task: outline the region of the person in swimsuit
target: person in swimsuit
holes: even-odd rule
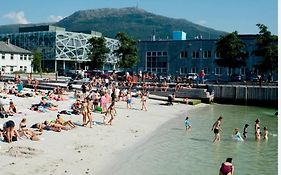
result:
[[[264,140],[268,140],[268,132],[269,134],[268,129],[267,127],[264,127],[264,135],[263,136]]]
[[[225,162],[221,164],[221,166],[219,171],[219,175],[233,175],[234,171],[234,167],[232,163],[232,158],[227,158]]]
[[[223,118],[221,115],[213,125],[211,130],[214,131],[215,136],[213,142],[220,141],[220,136],[219,132],[222,131],[221,127],[220,126]]]
[[[131,102],[132,104],[132,98],[131,93],[132,92],[128,91],[127,96],[127,109],[131,109],[132,107]]]
[[[186,131],[191,129],[191,126],[188,115],[185,119],[185,123]]]
[[[88,110],[88,104],[86,99],[85,98],[83,102],[82,100],[81,114],[82,112],[83,120],[83,125],[81,126],[86,126],[87,121],[85,120],[87,120]]]
[[[245,124],[243,131],[243,136],[245,140],[247,137],[247,130],[249,125],[247,124]]]
[[[42,133],[43,132],[39,132],[35,133],[34,131],[30,130],[26,127],[26,118],[23,118],[20,123],[19,126],[18,132],[20,136],[24,136],[31,140],[36,141],[38,141],[39,140],[38,135],[41,135]]]
[[[56,119],[55,123],[60,124],[64,126],[68,125],[69,126],[72,128],[75,128],[75,124],[70,120],[65,121],[60,115],[61,114],[58,114]]]
[[[142,108],[141,110],[143,110],[147,111],[146,105],[147,95],[146,93],[141,93],[141,96]]]
[[[256,140],[260,140],[261,136],[260,125],[260,120],[258,119],[256,119],[255,124],[255,138]]]
[[[15,123],[11,120],[8,121],[3,124],[3,133],[4,141],[9,143],[13,141],[17,141],[17,139],[19,136],[19,135],[15,128]]]

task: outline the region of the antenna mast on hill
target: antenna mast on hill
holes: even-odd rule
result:
[[[136,8],[140,7],[139,6],[139,0],[137,0],[136,4]]]

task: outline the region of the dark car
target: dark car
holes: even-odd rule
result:
[[[99,70],[88,70],[84,72],[84,76],[87,78],[91,78],[95,76],[101,76],[103,73],[103,71]]]
[[[243,76],[239,74],[232,74],[230,78],[230,81],[243,81]]]

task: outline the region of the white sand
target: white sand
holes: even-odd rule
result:
[[[117,155],[121,152],[127,150],[135,144],[150,136],[154,131],[164,123],[169,120],[180,115],[189,110],[202,106],[203,104],[195,106],[180,104],[172,106],[166,106],[160,105],[161,101],[148,100],[148,112],[140,110],[141,106],[140,99],[133,98],[133,109],[127,110],[125,102],[118,102],[116,107],[117,115],[113,122],[113,126],[96,125],[92,128],[77,127],[69,131],[63,131],[59,133],[45,130],[39,141],[32,141],[24,139],[9,144],[0,141],[0,160],[1,174],[18,174],[22,175],[29,174],[69,174],[73,175],[84,174],[96,174],[107,167],[112,160],[118,159]],[[17,128],[20,121],[23,117],[27,118],[28,127],[37,122],[42,122],[45,120],[55,119],[57,111],[50,111],[47,113],[40,113],[28,110],[32,103],[38,103],[41,97],[19,98],[8,94],[8,98],[13,99],[18,109],[24,114],[18,114],[7,119],[0,119],[0,126],[9,119],[15,120]],[[67,101],[53,102],[58,105],[59,110],[69,109],[74,99],[70,99]],[[70,118],[72,121],[82,123],[82,115],[62,115],[66,119]],[[102,115],[97,113],[93,113],[94,121],[98,122],[102,122]]]

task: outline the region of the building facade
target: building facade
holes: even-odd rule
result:
[[[214,80],[221,79],[221,80],[229,78],[229,75],[235,74],[239,74],[245,77],[251,74],[258,74],[259,72],[255,68],[255,66],[262,58],[256,56],[250,53],[254,51],[256,44],[256,35],[240,35],[241,40],[246,44],[245,50],[247,54],[246,62],[246,66],[244,67],[232,69],[229,72],[229,69],[224,67],[219,67],[214,61],[219,58],[216,52],[216,44],[217,40],[204,39],[184,40],[177,40],[155,41],[139,41],[138,46],[140,61],[135,69],[139,70],[160,74],[185,75],[189,73],[198,73],[202,70],[204,70],[206,79]],[[274,78],[275,80],[277,75],[276,74]]]
[[[59,69],[87,69],[88,67],[87,62],[89,62],[88,58],[89,46],[88,40],[93,37],[101,37],[103,34],[96,32],[92,31],[84,32],[71,32],[67,31],[63,28],[49,25],[43,26],[27,27],[19,28],[19,33],[4,34],[0,34],[0,40],[10,39],[11,43],[20,47],[33,51],[38,49],[42,56],[42,66],[44,70],[51,71],[56,71]],[[115,50],[118,46],[118,40],[113,39],[105,37],[107,46],[112,51],[107,57],[105,68],[114,68],[117,62],[117,57],[113,54],[113,50]]]
[[[23,72],[30,73],[31,71],[32,53],[29,51],[22,48],[16,46],[10,43],[8,39],[6,42],[4,42],[0,41],[0,64],[1,72],[4,73]]]

